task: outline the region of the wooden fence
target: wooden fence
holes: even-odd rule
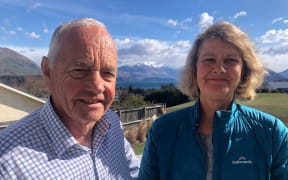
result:
[[[154,115],[158,116],[157,117],[165,113],[166,108],[165,104],[156,104],[156,105],[140,107],[138,108],[134,108],[119,110],[115,110],[115,111],[119,116],[121,121],[124,128],[125,129],[135,126],[139,126],[138,125],[142,120],[150,118]],[[0,122],[0,130],[5,128],[6,127],[10,124],[15,122],[17,121],[12,121],[14,122]]]
[[[119,116],[121,121],[124,128],[125,129],[130,127],[137,126],[139,122],[140,122],[145,119],[151,118],[154,116],[158,117],[159,116],[165,113],[166,109],[166,105],[164,104],[155,104],[157,105],[138,107],[140,108],[133,108],[129,109],[119,110],[116,111]]]

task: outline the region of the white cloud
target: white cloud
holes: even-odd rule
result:
[[[115,41],[118,47],[119,65],[127,65],[142,64],[145,62],[173,67],[180,67],[184,65],[188,51],[190,48],[190,43],[187,41],[168,42],[152,39],[132,39],[127,38],[123,39],[116,39]]]
[[[6,18],[2,20],[2,21],[5,26],[9,26],[11,22],[11,18]]]
[[[265,34],[260,37],[260,41],[264,44],[272,43],[276,43],[280,44],[278,43],[284,44],[288,43],[288,29],[284,29],[284,30],[281,29],[277,30],[274,29],[267,31]]]
[[[42,6],[42,4],[38,2],[36,2],[32,4],[27,10],[27,12],[31,12],[33,10],[38,8]]]
[[[169,19],[167,23],[170,25],[175,26],[177,26],[177,20]]]
[[[7,30],[5,27],[1,26],[1,31],[7,34],[12,35],[16,35],[16,31],[12,30]]]
[[[262,53],[258,56],[262,59],[265,66],[265,67],[270,69],[276,72],[281,72],[288,69],[288,60],[287,62],[288,57],[288,53],[284,54],[278,54],[274,55],[267,53]]]
[[[192,20],[192,18],[188,18],[184,20],[181,22],[181,29],[185,29],[184,30],[188,29],[190,24],[191,24]]]
[[[211,16],[206,12],[205,12],[201,14],[200,17],[198,24],[201,30],[205,29],[211,25],[213,24],[214,18],[215,17]]]
[[[116,39],[115,41],[117,45],[119,58],[119,66],[124,65],[129,65],[142,64],[144,63],[156,66],[160,66],[163,65],[175,68],[178,68],[183,66],[186,60],[186,57],[191,46],[190,41],[182,41],[172,42],[162,41],[154,39],[138,39],[126,38],[124,39]],[[261,49],[259,56],[263,61],[266,67],[280,73],[288,68],[288,46],[282,45],[280,46],[274,46],[271,48]],[[15,46],[4,46],[14,50],[29,58],[30,59],[40,66],[42,56],[46,56],[48,52],[48,48],[19,47]]]
[[[285,30],[279,29],[280,30],[272,29],[270,30],[269,30],[263,35],[256,39],[259,49],[259,55],[260,57],[263,61],[266,67],[274,71],[279,72],[283,71],[288,69],[288,29],[283,29]]]
[[[115,39],[116,45],[117,43],[118,52],[119,66],[124,65],[130,65],[141,64],[145,63],[152,64],[155,66],[163,65],[175,68],[182,67],[185,62],[187,54],[191,46],[190,42],[188,41],[167,42],[154,39],[138,39],[126,38],[124,39]],[[14,50],[27,57],[34,62],[40,66],[41,61],[42,57],[47,55],[48,51],[48,48],[20,47],[22,46],[11,46],[7,45],[6,47]]]
[[[43,27],[43,33],[48,33],[49,32],[48,28],[46,24],[44,24]]]
[[[237,13],[232,17],[235,19],[237,19],[241,16],[247,16],[247,12],[243,11],[241,11]]]
[[[186,19],[185,19],[179,22],[178,20],[169,19],[167,23],[172,26],[177,27],[178,27],[182,30],[186,30],[190,28],[189,27],[192,21],[192,18],[188,18]]]
[[[30,7],[33,9],[40,7],[41,7],[41,3],[37,2],[36,2]]]
[[[25,36],[29,38],[36,39],[40,39],[40,35],[34,32],[25,32]]]
[[[17,27],[16,30],[19,31],[23,31],[23,28],[21,27]]]
[[[274,24],[278,22],[283,20],[283,18],[281,17],[277,18],[276,18],[272,20],[272,24]]]
[[[157,64],[156,62],[152,61],[147,61],[143,63],[143,64],[155,67],[161,67],[164,65],[162,64]]]
[[[8,34],[12,35],[16,35],[16,31],[11,30],[7,32],[9,33]]]
[[[265,53],[271,55],[283,55],[287,54],[288,56],[288,44],[283,44],[279,45],[275,45],[271,47],[265,48],[267,49],[262,51]]]

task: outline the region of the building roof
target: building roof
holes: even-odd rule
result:
[[[1,114],[0,119],[0,130],[3,128],[7,127],[8,125],[17,121],[36,109],[40,107],[44,104],[46,103],[46,101],[16,89],[6,85],[2,83],[0,83],[0,110]]]
[[[43,103],[47,103],[45,101],[41,99],[29,94],[24,92],[11,87],[2,83],[0,83],[0,88],[4,88],[5,89],[13,92],[26,97],[30,99],[32,99],[39,102],[45,104]]]

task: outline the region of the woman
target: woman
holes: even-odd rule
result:
[[[273,116],[255,109],[236,103],[236,99],[254,100],[255,91],[262,83],[263,77],[266,72],[260,61],[257,57],[254,48],[247,35],[235,26],[227,22],[220,22],[213,25],[198,36],[188,56],[181,78],[181,91],[197,101],[193,106],[164,115],[155,121],[149,133],[145,147],[140,168],[139,179],[186,179],[221,179],[226,180],[249,179],[253,180],[276,179],[288,179],[288,130],[280,120]]]

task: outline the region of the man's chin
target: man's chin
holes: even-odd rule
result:
[[[102,103],[101,107],[100,105],[96,106],[89,106],[83,107],[82,105],[82,107],[77,109],[78,115],[83,119],[85,119],[89,121],[95,121],[93,122],[100,120],[103,116],[107,110],[107,109]]]
[[[91,121],[96,121],[100,120],[103,116],[104,115],[104,111],[99,111],[95,112],[91,112],[87,114],[87,119]]]

